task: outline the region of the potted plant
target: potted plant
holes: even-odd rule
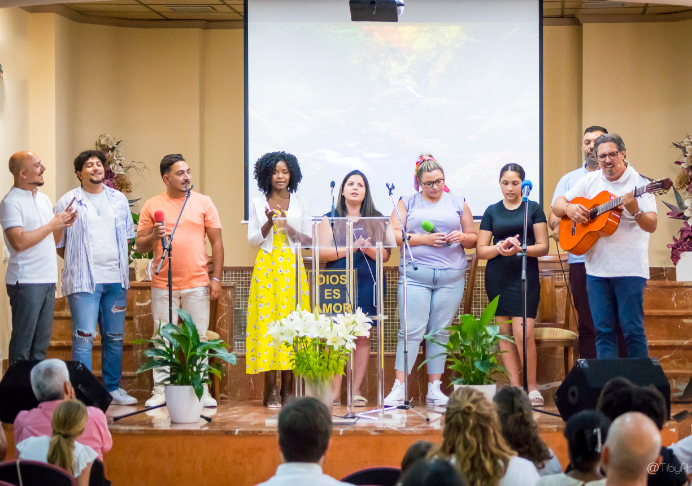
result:
[[[667,214],[670,218],[683,220],[684,224],[679,233],[679,238],[673,237],[673,243],[666,246],[671,249],[671,259],[676,268],[677,281],[692,281],[692,229],[687,221],[692,217],[692,137],[688,136],[680,142],[673,142],[673,146],[680,150],[682,157],[674,163],[681,166],[681,170],[674,182],[674,191],[677,205],[662,201],[670,210]]]
[[[210,363],[211,358],[217,358],[235,365],[237,360],[235,354],[227,351],[229,346],[220,339],[216,339],[205,342],[201,341],[196,327],[190,315],[182,309],[178,309],[177,313],[182,322],[180,326],[169,323],[164,325],[160,324],[158,336],[150,340],[144,339],[134,341],[135,344],[151,344],[155,346],[143,352],[149,359],[138,369],[137,374],[161,367],[169,367],[169,377],[164,381],[166,404],[172,423],[194,423],[198,421],[202,410],[201,398],[203,394],[203,384],[210,384],[210,374],[222,377],[223,371],[220,363]]]
[[[471,386],[483,392],[491,400],[495,393],[497,376],[507,376],[506,368],[498,363],[497,356],[503,352],[499,350],[499,343],[500,339],[514,343],[513,338],[500,334],[499,325],[492,324],[498,303],[499,296],[486,306],[479,320],[470,314],[460,316],[459,322],[446,328],[449,333],[449,339],[446,344],[439,342],[434,334],[425,335],[426,340],[437,344],[444,348],[445,352],[426,359],[419,368],[435,357],[444,356],[454,374],[451,383],[456,389],[460,386]]]
[[[290,349],[294,376],[304,378],[306,396],[314,396],[332,410],[332,391],[334,376],[343,372],[349,354],[355,347],[355,338],[361,336],[369,336],[372,321],[358,308],[355,314],[346,313],[337,315],[336,318],[326,316],[317,312],[313,313],[299,308],[283,319],[269,324],[267,334],[271,336],[275,346],[283,345]]]

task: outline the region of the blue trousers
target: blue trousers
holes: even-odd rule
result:
[[[119,283],[97,284],[94,293],[80,292],[68,295],[68,299],[73,326],[72,347],[72,360],[81,361],[91,372],[92,368],[92,348],[98,322],[101,337],[102,361],[102,369],[104,385],[109,392],[119,388],[122,374],[122,364],[124,327],[127,303],[127,292]]]
[[[587,275],[587,292],[596,334],[596,349],[598,359],[615,359],[619,358],[616,334],[616,327],[619,320],[627,345],[628,357],[632,358],[643,357],[648,357],[648,346],[644,326],[643,295],[647,280],[642,277],[618,277],[606,278]]]

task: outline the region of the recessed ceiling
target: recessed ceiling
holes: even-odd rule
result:
[[[212,22],[223,22],[227,25],[242,27],[244,16],[244,0],[107,0],[97,2],[61,3],[61,8],[78,16],[85,21],[103,19],[138,20],[192,20]],[[692,16],[691,2],[687,0],[679,2],[688,5],[663,5],[659,3],[639,3],[604,0],[586,0],[582,1],[562,0],[543,0],[543,19],[561,19],[565,21],[572,19],[576,22],[577,17],[587,16],[591,19],[609,16],[616,16],[626,20],[626,16],[642,18],[649,20],[664,20],[672,14],[688,13]]]

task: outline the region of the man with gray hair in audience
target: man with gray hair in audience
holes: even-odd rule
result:
[[[667,465],[661,463],[661,438],[659,429],[650,418],[640,412],[629,412],[618,417],[611,425],[601,455],[601,463],[607,478],[594,484],[603,483],[607,486],[647,486],[649,474]]]
[[[70,381],[69,373],[66,364],[58,359],[48,359],[39,363],[32,369],[30,377],[32,389],[39,403],[37,408],[27,411],[21,411],[17,416],[14,423],[14,443],[17,444],[30,437],[45,436],[53,436],[53,431],[51,423],[54,410],[62,400],[75,399],[75,393]],[[103,454],[112,448],[112,438],[108,428],[107,419],[104,413],[97,407],[87,406],[88,420],[85,430],[78,440],[81,444],[92,447],[97,453],[99,459],[103,462]]]

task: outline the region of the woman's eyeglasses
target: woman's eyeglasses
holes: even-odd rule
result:
[[[426,182],[422,182],[422,185],[428,188],[431,188],[435,186],[439,186],[444,185],[445,180],[446,179],[442,178],[435,181]]]

